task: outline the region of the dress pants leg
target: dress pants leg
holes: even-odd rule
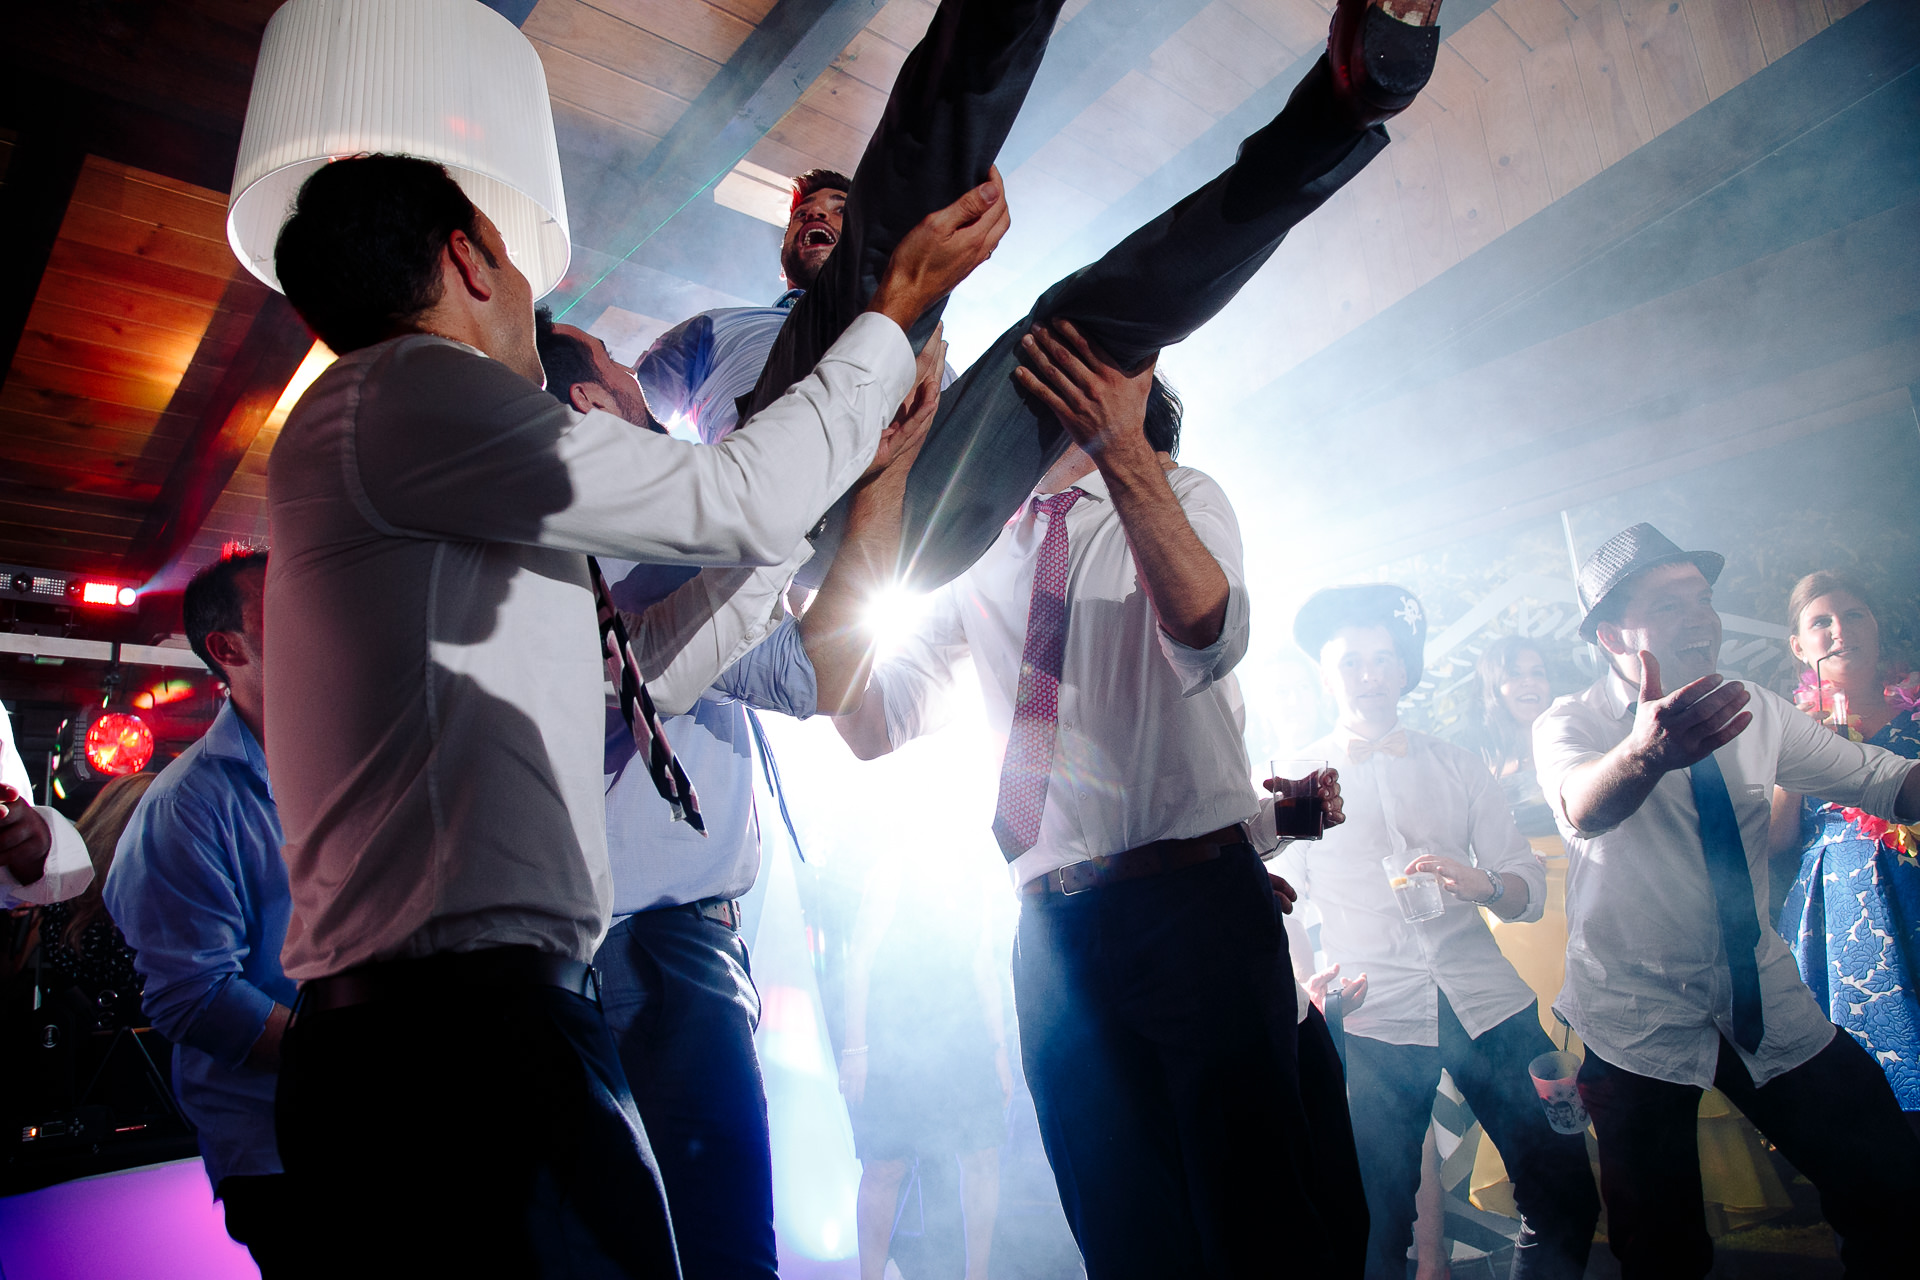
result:
[[[1312,1172],[1312,1193],[1326,1228],[1335,1275],[1364,1275],[1369,1227],[1365,1190],[1349,1107],[1345,1070],[1328,1025],[1320,1011],[1309,1006],[1306,1018],[1298,1024],[1297,1050],[1300,1093],[1310,1145],[1309,1167]]]
[[[1184,339],[1220,311],[1276,250],[1285,235],[1363,169],[1389,142],[1384,127],[1359,128],[1345,121],[1333,97],[1325,58],[1316,63],[1275,119],[1245,140],[1234,165],[1133,233],[1094,263],[1056,283],[947,390],[909,477],[902,558],[918,587],[932,588],[960,574],[978,558],[1070,440],[1051,415],[1026,399],[1012,381],[1021,338],[1037,320],[1068,318],[1127,368]]]
[[[1470,1038],[1443,995],[1439,1001],[1440,1047],[1444,1065],[1502,1157],[1514,1185],[1516,1202],[1522,1213],[1523,1229],[1514,1253],[1512,1280],[1579,1280],[1584,1275],[1600,1207],[1582,1135],[1558,1134],[1547,1120],[1528,1073],[1529,1062],[1554,1048],[1540,1027],[1535,1004]]]
[[[782,326],[758,383],[741,408],[741,423],[805,377],[852,320],[866,308],[898,243],[913,226],[984,181],[1031,87],[1064,0],[943,0],[923,38],[901,66],[882,117],[853,176],[837,247]],[[908,332],[918,352],[942,317],[944,301],[931,308]]]
[[[1312,1194],[1308,1126],[1296,1072],[1294,991],[1276,904],[1263,867],[1244,846],[1212,862],[1079,895],[1024,899],[1014,973],[1023,1055],[1050,1163],[1091,1280],[1272,1275],[1344,1276]]]
[[[1391,1044],[1348,1031],[1346,1064],[1351,1115],[1369,1219],[1366,1265],[1367,1280],[1405,1280],[1416,1210],[1423,1141],[1431,1117],[1442,1064],[1439,1047]]]
[[[299,1197],[292,1191],[292,1181],[284,1174],[230,1175],[222,1179],[215,1193],[222,1203],[227,1232],[232,1239],[246,1246],[265,1280],[297,1280],[324,1275],[309,1266],[308,1241],[312,1224]]]
[[[605,1016],[664,1181],[682,1268],[686,1280],[727,1280],[777,1276],[769,1128],[763,1080],[753,1038],[760,1012],[745,946],[736,931],[686,908],[662,908],[631,915],[614,926],[595,957]]]
[[[1809,1061],[1757,1087],[1734,1049],[1723,1038],[1715,1083],[1818,1189],[1824,1215],[1841,1237],[1841,1254],[1848,1277],[1878,1277],[1908,1273],[1920,1252],[1920,1231],[1913,1216],[1920,1201],[1920,1142],[1908,1126],[1882,1070],[1853,1037],[1839,1030],[1825,1049]]]
[[[660,1178],[603,1017],[593,1001],[549,986],[448,984],[430,1000],[386,999],[313,1014],[298,1010],[285,1038],[276,1104],[276,1133],[283,1163],[302,1199],[311,1264],[324,1275],[404,1278],[438,1275],[485,1277],[676,1278],[679,1271]]]
[[[1623,1280],[1706,1276],[1712,1266],[1713,1248],[1705,1223],[1697,1137],[1697,1117],[1702,1088],[1644,1077],[1604,1061],[1589,1044],[1577,1081],[1582,1102],[1591,1117],[1598,1144],[1602,1193],[1608,1216],[1608,1245],[1619,1262]]]

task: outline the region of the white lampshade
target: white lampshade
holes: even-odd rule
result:
[[[510,257],[532,283],[536,298],[552,289],[564,275],[570,256],[570,237],[547,86],[538,53],[513,24],[477,0],[290,0],[275,13],[265,29],[241,141],[227,223],[228,239],[238,259],[263,282],[280,289],[273,261],[274,243],[304,179],[329,160],[369,152],[405,154],[441,162],[504,236]]]

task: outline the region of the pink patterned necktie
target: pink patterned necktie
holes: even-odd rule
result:
[[[1026,634],[1010,732],[1002,769],[993,831],[1009,863],[1032,847],[1039,834],[1055,748],[1060,682],[1068,620],[1066,593],[1068,574],[1067,512],[1084,493],[1076,488],[1034,502],[1035,509],[1049,519],[1035,567]]]

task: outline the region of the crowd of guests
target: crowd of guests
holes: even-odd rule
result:
[[[1057,286],[957,379],[946,371],[939,308],[1004,235],[1009,219],[994,163],[1058,18],[1061,3],[945,4],[908,62],[855,176],[803,174],[780,253],[789,290],[771,307],[709,312],[672,331],[631,371],[586,332],[537,313],[497,229],[438,164],[392,155],[337,160],[308,179],[278,239],[275,268],[294,308],[340,357],[291,411],[270,463],[271,552],[230,555],[195,578],[184,601],[188,641],[231,693],[215,725],[138,798],[109,868],[59,816],[32,806],[10,747],[0,833],[10,900],[75,900],[54,933],[89,979],[131,986],[112,959],[130,947],[144,1014],[176,1044],[175,1081],[230,1227],[269,1275],[775,1275],[767,1106],[752,1038],[760,1012],[738,902],[760,870],[755,766],[773,772],[756,714],[827,715],[861,760],[938,729],[967,659],[1006,743],[991,828],[1021,903],[1013,976],[1019,1059],[1066,1217],[1091,1276],[1404,1275],[1422,1201],[1423,1145],[1444,1068],[1499,1150],[1522,1221],[1513,1275],[1581,1276],[1603,1200],[1623,1275],[1704,1275],[1710,1264],[1695,1127],[1703,1089],[1722,1090],[1818,1188],[1851,1272],[1888,1275],[1910,1256],[1920,1172],[1910,951],[1920,779],[1912,684],[1887,670],[1867,593],[1842,576],[1814,574],[1793,597],[1793,650],[1813,671],[1802,706],[1719,673],[1718,557],[1637,525],[1610,538],[1579,570],[1580,628],[1605,668],[1588,688],[1553,702],[1540,649],[1515,639],[1488,650],[1479,752],[1401,726],[1398,706],[1423,671],[1427,614],[1413,594],[1377,583],[1318,592],[1293,621],[1336,712],[1311,777],[1252,781],[1235,668],[1255,643],[1237,516],[1215,480],[1178,462],[1182,410],[1154,357],[1219,311],[1294,226],[1373,159],[1434,65],[1437,2],[1340,0],[1326,55],[1226,171]],[[909,1153],[937,1145],[961,1158],[970,1274],[987,1269],[997,1112],[1012,1084],[997,995],[968,937],[938,938],[898,886],[863,907],[841,1065],[865,1170],[859,1218],[867,1274]],[[1555,1023],[1548,1002],[1585,1046],[1577,1089],[1599,1141],[1597,1190],[1582,1135],[1553,1124],[1534,1084]],[[877,661],[865,609],[902,578],[934,590],[914,634]],[[962,1030],[961,1087],[938,1114],[905,1101],[936,1031]],[[1768,917],[1768,856],[1804,851],[1782,938]],[[1280,795],[1319,802],[1320,835],[1278,825]],[[1319,908],[1323,969],[1288,920],[1301,896]],[[938,1008],[892,985],[912,957]],[[666,412],[690,419],[704,443],[669,438]]]

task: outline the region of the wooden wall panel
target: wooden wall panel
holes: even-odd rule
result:
[[[1620,6],[1630,37],[1653,132],[1662,133],[1706,104],[1708,96],[1686,16],[1672,0],[1620,0]]]
[[[1599,173],[1603,167],[1573,45],[1564,25],[1543,39],[1524,61],[1524,76],[1552,198],[1557,200]]]
[[[1821,0],[1749,0],[1766,61],[1772,63],[1830,24],[1827,12]]]
[[[1457,245],[1463,258],[1497,238],[1506,229],[1476,91],[1466,97],[1463,107],[1434,121],[1435,138]]]
[[[1766,65],[1767,60],[1748,0],[1681,0],[1709,99],[1719,97]]]
[[[717,63],[725,63],[757,25],[704,0],[593,0],[593,5],[640,29],[654,34]]]
[[[1632,41],[1616,0],[1585,0],[1568,34],[1574,52],[1602,169],[1613,164],[1655,136],[1638,73]]]
[[[1460,259],[1460,252],[1433,127],[1429,126],[1409,135],[1400,136],[1389,150],[1402,216],[1402,225],[1415,287],[1427,282]]]

